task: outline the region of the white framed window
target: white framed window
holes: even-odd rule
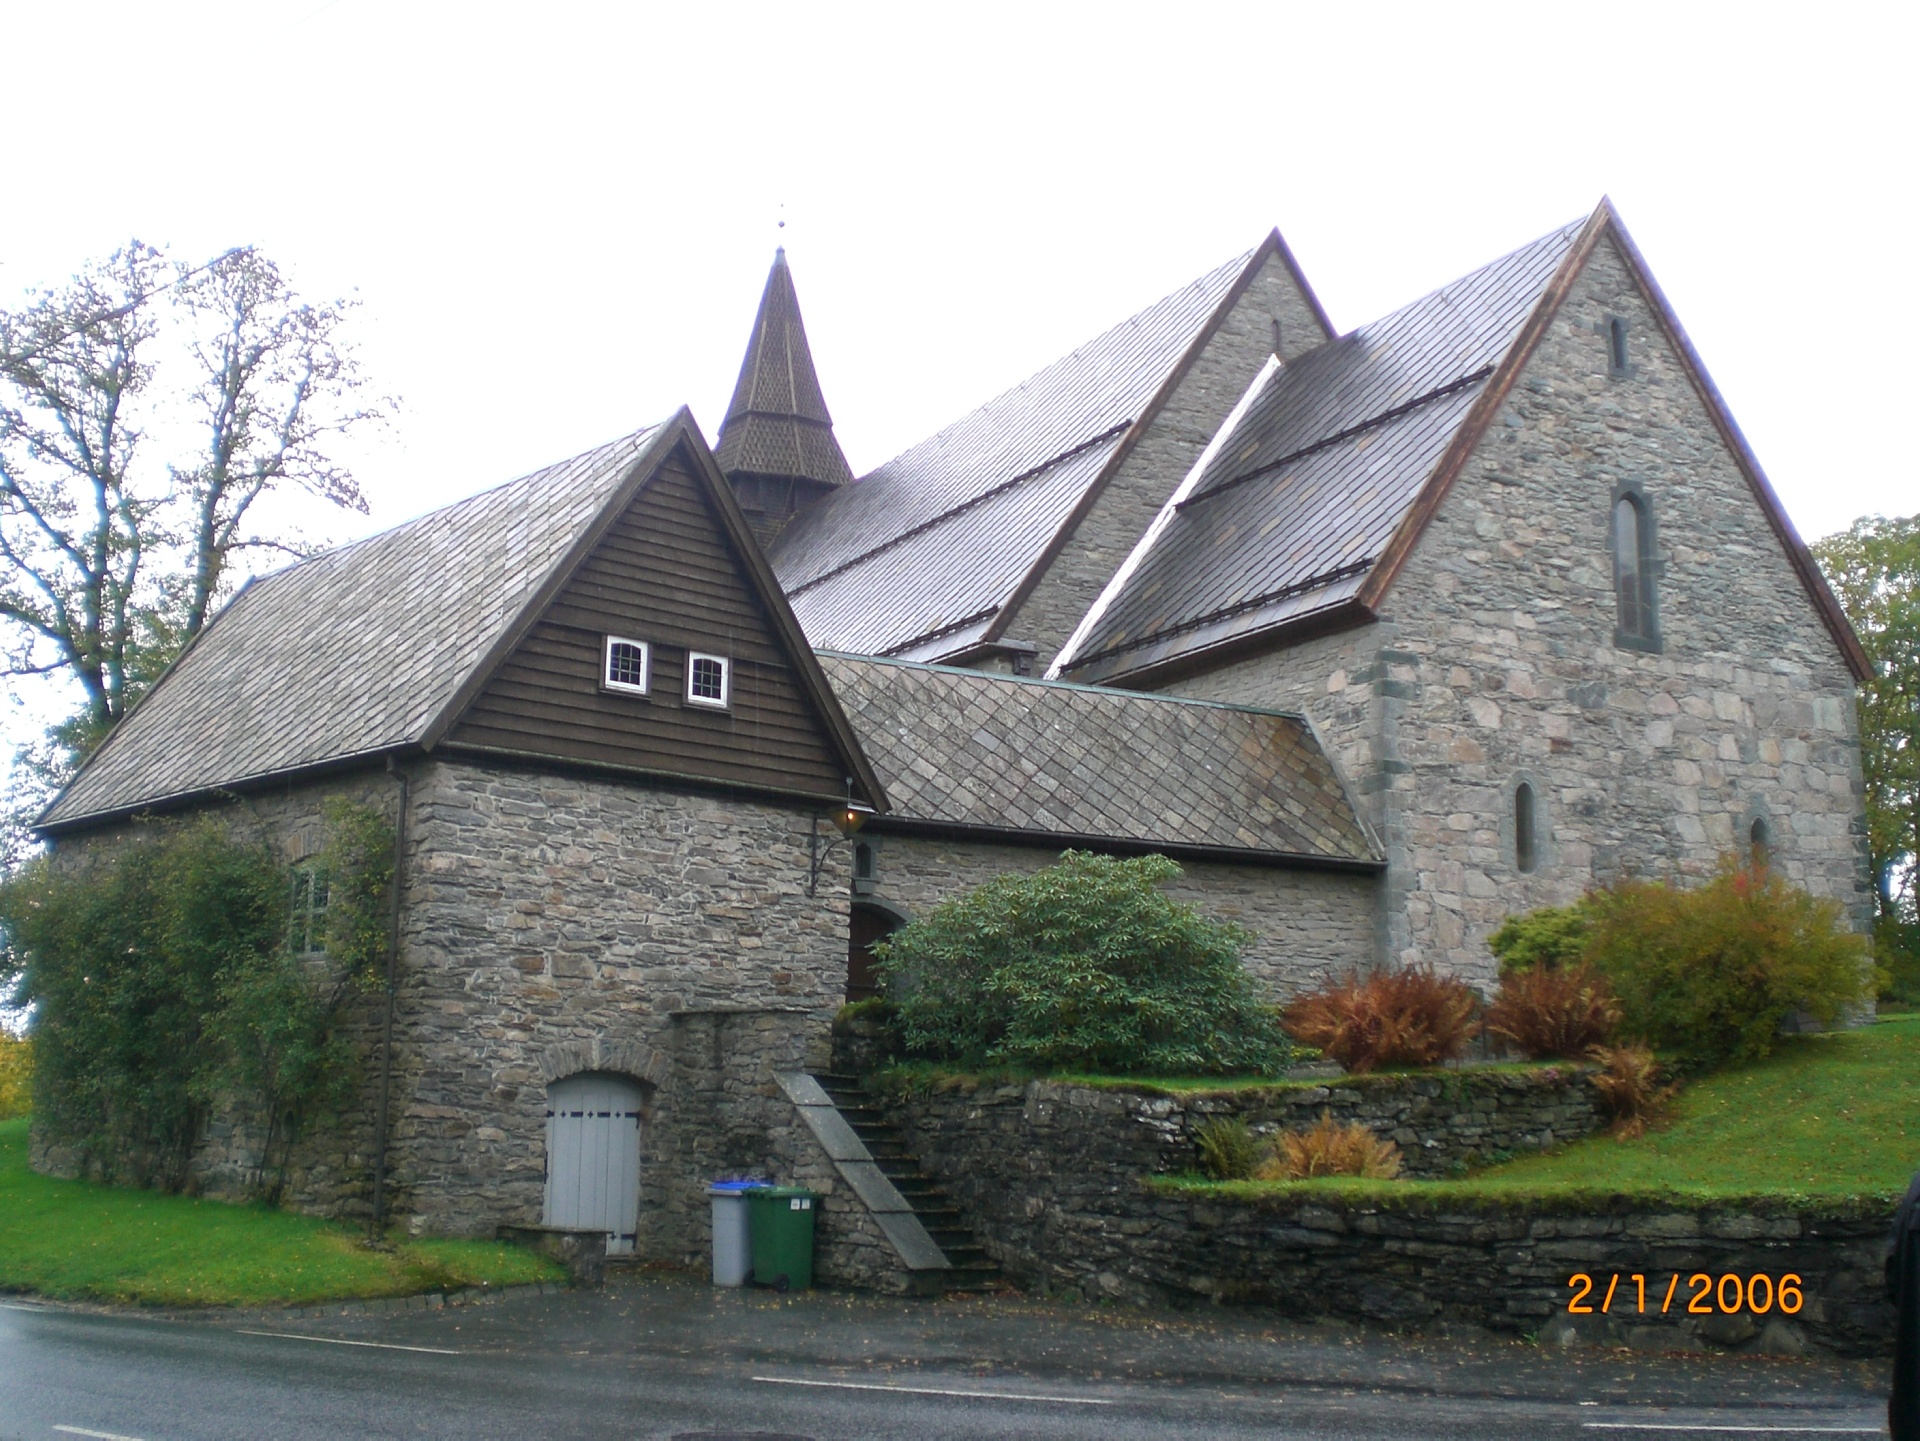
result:
[[[649,643],[620,637],[607,636],[604,644],[602,684],[606,689],[624,693],[646,695],[649,689],[651,650]]]
[[[685,699],[689,704],[724,709],[730,705],[731,678],[731,663],[728,658],[713,654],[689,651],[687,659]]]

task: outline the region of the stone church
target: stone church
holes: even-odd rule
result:
[[[688,413],[248,585],[119,727],[41,820],[58,854],[111,848],[147,817],[213,812],[307,855],[327,796],[346,793],[381,807],[399,838],[394,988],[363,1022],[367,1106],[303,1143],[291,1192],[309,1210],[404,1219],[417,1231],[487,1234],[504,1225],[604,1231],[613,1250],[688,1259],[705,1246],[704,1181],[746,1171],[812,1182],[824,1191],[822,1274],[863,1281],[946,1265],[937,1241],[833,1126],[806,1075],[821,1068],[834,1010],[873,989],[871,942],[949,894],[1073,847],[1180,860],[1178,894],[1254,933],[1246,964],[1277,998],[1350,970],[1424,961],[1487,985],[1486,936],[1508,912],[1566,900],[1623,871],[1686,879],[1746,850],[1864,918],[1870,909],[1853,688],[1867,664],[1842,612],[1626,231],[1604,200],[1596,211],[1375,322],[1338,334],[1278,232],[860,478],[837,443],[784,255],[775,258],[731,405],[712,449]],[[210,1189],[237,1186],[245,1137],[216,1117],[195,1164]],[[831,822],[847,811],[869,819],[847,839]]]

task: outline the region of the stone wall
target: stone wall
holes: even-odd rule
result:
[[[545,1093],[550,1082],[589,1071],[637,1080],[642,1089],[641,1254],[704,1265],[708,1244],[706,1182],[724,1175],[798,1175],[799,1158],[781,1139],[794,1118],[774,1076],[826,1065],[830,1018],[845,996],[847,914],[845,856],[837,853],[815,896],[807,896],[810,811],[737,797],[658,790],[581,776],[439,761],[413,764],[407,825],[388,1170],[388,1214],[420,1234],[491,1235],[499,1226],[538,1226],[545,1196]],[[361,1218],[370,1215],[382,1002],[373,994],[357,1002],[348,1026],[361,1066],[359,1099],[340,1116],[318,1119],[294,1151],[286,1203],[312,1213]],[[396,811],[398,780],[380,772],[208,808],[244,834],[272,840],[294,860],[322,843],[321,807],[341,792]],[[241,1194],[258,1148],[242,1116],[217,1111],[192,1159],[195,1183],[213,1194]],[[135,831],[128,827],[60,845],[65,864],[82,864]],[[76,1159],[43,1135],[35,1164],[71,1171]]]
[[[1405,1325],[1461,1321],[1559,1342],[1590,1340],[1665,1350],[1717,1346],[1878,1354],[1890,1345],[1891,1309],[1884,1303],[1879,1266],[1891,1208],[1607,1201],[1588,1198],[1510,1204],[1416,1193],[1389,1201],[1232,1188],[1186,1189],[1151,1176],[1192,1166],[1195,1124],[1232,1109],[1265,1126],[1305,1122],[1323,1106],[1401,1136],[1420,1172],[1431,1175],[1445,1158],[1559,1139],[1595,1123],[1589,1089],[1581,1079],[1464,1074],[1443,1080],[1393,1078],[1224,1099],[1144,1095],[1046,1083],[962,1086],[927,1094],[890,1093],[889,1105],[924,1161],[955,1194],[986,1247],[1017,1282],[1100,1298],[1159,1304],[1224,1302],[1272,1306],[1289,1315]],[[1807,1301],[1799,1315],[1687,1315],[1688,1275],[1800,1275]],[[1568,1316],[1569,1278],[1578,1271],[1601,1278],[1592,1316]],[[1648,1314],[1627,1313],[1634,1272],[1648,1277]],[[1611,1313],[1598,1314],[1609,1274],[1622,1277]],[[1680,1299],[1664,1317],[1657,1308],[1676,1270]],[[1435,1093],[1456,1079],[1466,1084],[1459,1100]]]
[[[1034,672],[1043,673],[1275,348],[1276,325],[1282,355],[1289,360],[1322,344],[1326,337],[1283,260],[1277,254],[1266,261],[1077,526],[1004,630],[1009,639],[1035,645]]]
[[[641,1082],[644,1093],[640,1253],[696,1261],[706,1249],[706,1182],[768,1167],[769,1136],[788,1108],[773,1075],[822,1063],[831,1015],[844,998],[847,929],[844,868],[823,877],[818,896],[807,896],[809,811],[744,798],[649,789],[583,777],[437,763],[416,779],[399,1011],[393,1168],[405,1181],[407,1217],[417,1231],[473,1234],[538,1221],[543,1200],[545,1085],[579,1070],[613,1071]]]
[[[1247,968],[1278,1000],[1319,986],[1326,978],[1366,967],[1373,955],[1377,879],[1372,875],[1263,866],[1246,866],[1210,862],[1182,862],[1184,875],[1164,888],[1173,898],[1193,904],[1211,918],[1236,922],[1255,936],[1242,957]],[[917,917],[941,901],[1006,873],[1029,873],[1056,862],[1059,852],[1047,848],[948,840],[895,832],[863,836],[875,845],[876,872],[873,890],[859,899],[888,907],[904,918]]]
[[[1231,666],[1175,687],[1195,697],[1306,708],[1357,785],[1388,851],[1386,959],[1430,961],[1487,985],[1494,977],[1484,938],[1509,912],[1565,902],[1625,871],[1696,881],[1764,819],[1775,865],[1815,894],[1839,898],[1862,926],[1870,914],[1853,681],[1775,535],[1610,240],[1602,243],[1386,599],[1378,623]],[[1655,653],[1617,647],[1608,521],[1617,491],[1636,484],[1652,507],[1662,649]],[[1524,780],[1539,798],[1540,864],[1522,874],[1513,851],[1512,796]],[[1608,318],[1627,320],[1631,363],[1625,376],[1609,374]]]
[[[1521,1068],[1463,1068],[1441,1075],[1362,1075],[1205,1091],[1172,1092],[1047,1081],[995,1082],[952,1077],[931,1085],[910,1072],[884,1072],[876,1079],[896,1120],[909,1127],[928,1167],[961,1198],[970,1215],[1005,1212],[996,1223],[1005,1241],[1031,1258],[1046,1254],[1048,1221],[1014,1217],[1007,1187],[1063,1192],[1090,1185],[1102,1191],[1124,1178],[1195,1170],[1198,1132],[1214,1120],[1239,1117],[1258,1135],[1309,1127],[1326,1111],[1338,1121],[1360,1124],[1400,1146],[1407,1176],[1439,1178],[1492,1157],[1549,1148],[1591,1133],[1605,1123],[1585,1067],[1570,1065]]]

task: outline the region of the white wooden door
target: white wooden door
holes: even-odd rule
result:
[[[582,1075],[556,1082],[549,1088],[547,1115],[547,1170],[544,1223],[551,1226],[607,1232],[607,1254],[632,1254],[635,1245],[640,1171],[640,1090],[635,1084],[612,1076]]]

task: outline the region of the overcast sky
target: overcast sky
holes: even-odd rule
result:
[[[712,436],[724,411],[775,241],[787,243],[823,387],[858,473],[1280,226],[1338,327],[1352,328],[1614,197],[1804,534],[1817,538],[1866,513],[1920,511],[1920,480],[1906,428],[1915,379],[1913,6],[1332,4],[1223,6],[408,5],[367,0],[67,6],[0,2],[9,92],[0,227],[0,291],[7,301],[136,235],[189,260],[257,242],[312,296],[355,292],[365,368],[405,402],[390,435],[354,456],[375,514],[340,518],[334,537],[383,526],[631,430],[687,402]]]

